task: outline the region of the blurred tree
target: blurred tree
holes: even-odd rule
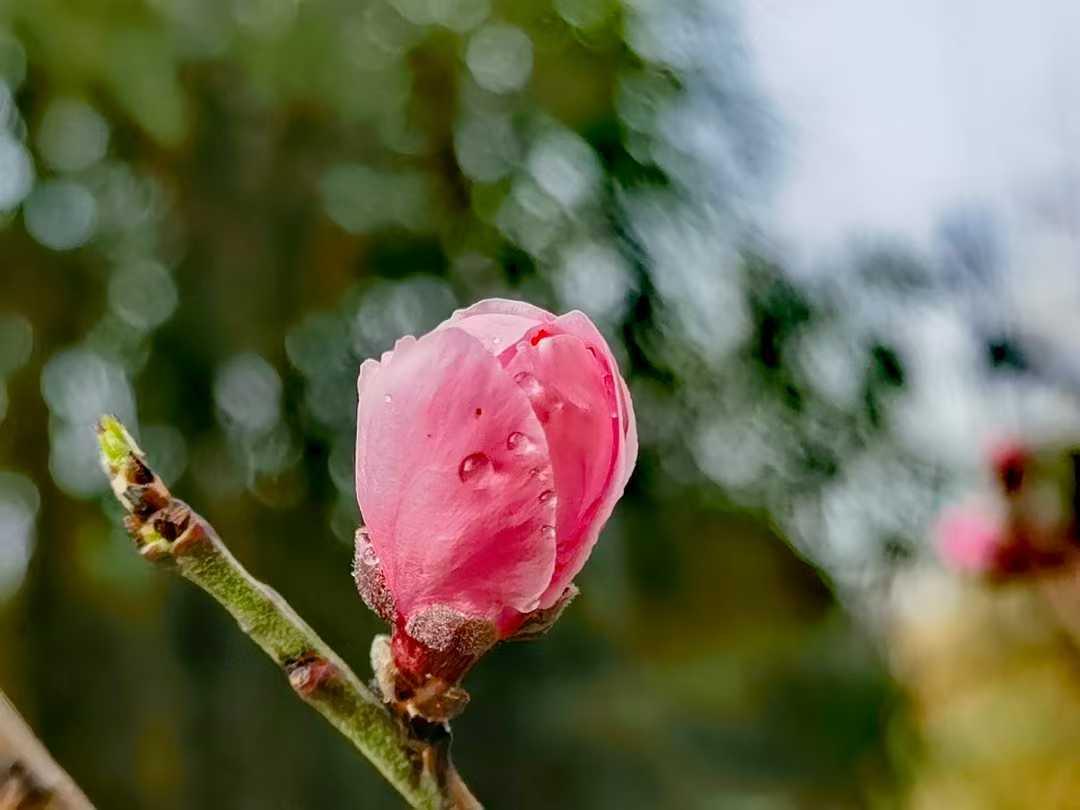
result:
[[[109,0],[9,0],[0,4],[0,158],[2,358],[0,531],[0,679],[32,716],[56,755],[103,808],[395,806],[389,789],[286,693],[274,672],[203,596],[145,570],[128,549],[95,461],[90,424],[105,410],[133,424],[167,481],[201,508],[256,573],[273,584],[351,661],[363,662],[376,624],[351,590],[348,544],[358,520],[352,485],[356,367],[404,333],[428,330],[456,306],[485,295],[518,295],[552,308],[584,307],[603,327],[632,375],[644,450],[629,497],[582,582],[585,597],[547,643],[499,652],[472,676],[475,704],[459,724],[461,764],[493,806],[856,806],[896,790],[884,751],[899,700],[869,642],[854,630],[815,570],[789,552],[785,538],[843,588],[878,586],[917,536],[936,495],[935,469],[889,435],[887,412],[909,381],[904,353],[851,290],[899,267],[918,281],[918,265],[880,256],[833,288],[791,279],[759,235],[758,213],[775,171],[773,119],[758,95],[734,11],[706,2],[415,0]]]

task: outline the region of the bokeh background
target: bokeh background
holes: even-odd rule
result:
[[[91,425],[103,411],[125,419],[171,486],[209,518],[248,568],[281,592],[361,672],[378,625],[351,584],[355,376],[360,362],[485,295],[589,312],[609,338],[633,390],[642,442],[638,471],[579,584],[584,593],[545,642],[497,649],[467,680],[474,702],[456,725],[455,759],[490,808],[1071,808],[1080,800],[1080,647],[1032,586],[988,588],[943,571],[927,530],[940,505],[983,483],[985,445],[998,435],[1080,436],[1078,342],[1080,14],[1065,0],[1020,4],[910,0],[736,3],[700,0],[5,0],[0,1],[0,685],[101,809],[398,807],[396,795],[320,718],[296,700],[278,672],[203,593],[145,564],[131,549],[97,464]]]

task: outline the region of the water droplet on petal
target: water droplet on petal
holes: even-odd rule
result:
[[[467,456],[460,462],[458,473],[461,481],[480,485],[492,469],[491,461],[485,453],[477,452]]]
[[[510,450],[520,454],[527,454],[536,450],[536,445],[529,437],[522,433],[515,431],[507,437],[506,447]]]
[[[531,399],[541,391],[542,387],[540,383],[531,373],[525,372],[521,372],[515,376],[515,381]]]
[[[551,490],[542,491],[538,497],[539,502],[544,503],[551,499],[554,495],[554,492]]]
[[[501,342],[501,338],[497,336],[494,336],[491,341],[493,345],[499,345]]]
[[[541,422],[547,422],[553,412],[557,412],[563,408],[563,402],[557,394],[545,388],[543,384],[532,374],[526,371],[521,371],[514,376],[514,380],[530,400],[534,413]]]
[[[541,533],[544,539],[548,541],[554,542],[556,538],[556,530],[554,526],[548,525],[544,525],[541,529]]]
[[[384,396],[384,402],[387,403],[391,403],[392,401],[392,397],[389,393]]]

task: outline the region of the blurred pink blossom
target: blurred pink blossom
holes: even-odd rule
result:
[[[422,338],[404,337],[378,361],[367,360],[360,369],[356,469],[357,498],[366,524],[357,541],[356,579],[366,602],[394,625],[393,652],[398,669],[430,671],[452,681],[493,641],[513,634],[529,618],[554,608],[586,561],[631,474],[637,455],[636,427],[629,393],[607,344],[588,317],[576,311],[558,317],[526,303],[491,298],[462,310]]]
[[[935,531],[939,551],[945,563],[958,571],[974,574],[999,575],[1006,572],[1001,566],[1009,557],[1005,523],[994,504],[971,503],[945,510],[938,522]]]

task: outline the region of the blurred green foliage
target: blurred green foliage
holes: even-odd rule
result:
[[[880,436],[881,413],[904,380],[904,364],[882,334],[851,347],[837,324],[852,317],[834,290],[798,288],[755,247],[750,209],[770,183],[773,125],[755,90],[734,14],[706,3],[470,0],[10,0],[0,3],[0,256],[0,682],[100,808],[396,807],[396,797],[323,721],[293,698],[278,674],[206,596],[149,568],[130,550],[94,459],[91,423],[104,410],[126,419],[176,492],[197,504],[252,572],[275,586],[360,671],[378,623],[357,598],[348,573],[357,515],[351,477],[358,362],[484,295],[512,295],[555,309],[584,308],[603,326],[630,377],[643,435],[640,469],[580,583],[584,595],[544,643],[499,648],[468,679],[474,702],[457,724],[456,759],[490,807],[751,808],[893,806],[907,778],[888,751],[908,734],[902,700],[871,643],[839,607],[821,572],[792,552],[789,541],[841,579],[847,563],[861,574],[906,551],[929,504],[902,503],[861,559],[807,545],[792,533],[794,504],[821,515],[817,499],[868,447],[882,448],[901,475],[934,477]]]

